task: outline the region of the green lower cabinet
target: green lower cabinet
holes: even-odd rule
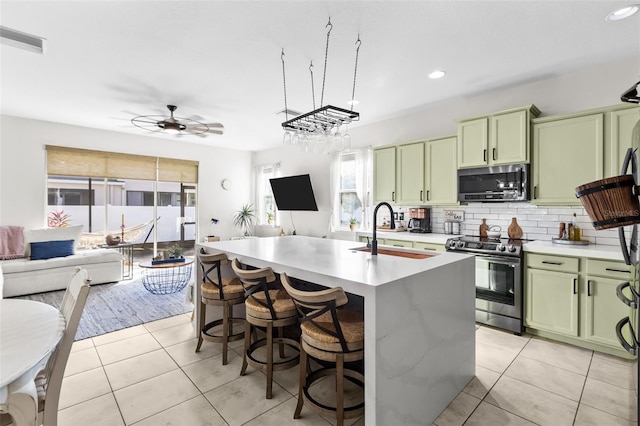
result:
[[[569,273],[532,269],[527,269],[525,285],[525,326],[548,331],[577,338],[579,331],[578,325],[579,317],[578,274]]]
[[[413,247],[413,242],[411,241],[400,240],[390,239],[385,239],[385,245],[400,247],[411,248]],[[381,243],[379,242],[379,244],[383,244]]]
[[[446,245],[433,243],[417,242],[413,241],[413,248],[418,249],[429,251],[445,252],[446,251],[445,246]]]
[[[587,285],[583,292],[585,302],[584,306],[585,328],[583,337],[587,340],[596,343],[610,346],[617,349],[621,347],[617,339],[615,329],[617,322],[624,317],[630,314],[630,308],[619,300],[616,294],[616,288],[622,281],[618,279],[588,276],[587,279]]]

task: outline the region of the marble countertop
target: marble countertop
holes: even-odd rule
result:
[[[535,253],[561,255],[579,257],[593,258],[607,260],[624,261],[620,246],[599,245],[593,244],[582,246],[559,245],[551,242],[538,240],[527,243],[523,245],[524,251],[528,253]]]
[[[270,266],[277,272],[286,272],[298,278],[321,284],[330,280],[357,293],[362,293],[364,290],[357,291],[356,287],[363,286],[374,287],[393,282],[469,257],[469,255],[454,253],[432,253],[432,257],[424,259],[413,259],[381,254],[374,256],[367,252],[351,250],[360,247],[365,247],[363,243],[358,242],[299,236],[284,236],[199,243],[198,246],[206,247],[208,251],[219,250],[228,253],[229,257],[238,256],[240,261],[258,267]],[[419,250],[395,248],[393,250],[425,253]]]

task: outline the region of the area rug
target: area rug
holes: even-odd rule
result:
[[[89,293],[76,335],[74,340],[79,340],[95,336],[192,311],[193,306],[185,300],[189,286],[177,293],[164,295],[156,295],[151,293],[144,288],[140,278],[132,281],[95,285],[91,286]],[[46,303],[59,308],[64,294],[63,290],[25,296],[15,297],[21,299],[27,299]]]

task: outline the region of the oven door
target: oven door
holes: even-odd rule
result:
[[[522,268],[521,259],[495,256],[476,255],[476,308],[487,312],[517,318],[522,318]]]

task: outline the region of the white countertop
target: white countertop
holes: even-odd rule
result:
[[[342,286],[346,282],[368,286],[377,286],[396,281],[464,258],[469,256],[456,253],[431,253],[432,257],[424,259],[414,259],[380,254],[374,257],[369,253],[350,249],[365,246],[360,242],[347,241],[301,236],[255,238],[215,242],[199,243],[203,247],[226,252],[231,256],[238,256],[240,261],[259,267],[268,264],[277,272],[297,273],[296,277],[319,283],[328,279],[340,281]],[[424,253],[423,251],[395,248],[394,250]]]
[[[575,245],[577,246],[555,244],[550,241],[542,241],[540,240],[527,243],[523,245],[523,250],[528,253],[533,253],[550,254],[601,259],[606,260],[624,261],[620,246],[598,245],[594,244],[584,245]]]
[[[444,245],[449,238],[460,237],[461,235],[442,234],[434,233],[413,233],[406,231],[397,232],[393,231],[387,231],[377,230],[376,233],[377,238],[386,239],[393,239],[405,241],[413,241],[438,244]],[[372,236],[372,231],[358,231],[358,236],[362,235],[365,236]]]

